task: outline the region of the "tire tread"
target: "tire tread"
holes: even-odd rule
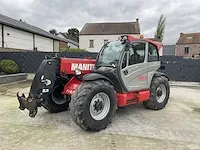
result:
[[[105,128],[108,124],[103,127],[89,127],[85,120],[84,111],[84,105],[86,102],[86,97],[94,90],[92,89],[98,88],[98,87],[103,85],[104,86],[109,86],[113,89],[114,89],[112,85],[110,83],[103,80],[98,80],[96,81],[84,82],[76,89],[74,94],[71,97],[70,109],[72,117],[72,120],[79,126],[83,129],[86,130],[95,131],[99,131]],[[112,113],[112,117],[109,119],[109,123],[110,123],[114,115],[115,111],[113,111]],[[114,108],[116,111],[117,106],[114,106]]]
[[[144,103],[145,108],[155,110],[159,110],[164,108],[168,102],[170,91],[168,80],[165,76],[162,76],[158,77],[154,77],[152,80],[151,86],[150,89],[150,96],[149,100],[144,102],[143,105]],[[166,84],[165,85],[167,89],[167,94],[165,99],[162,105],[159,104],[155,99],[155,91],[157,87],[160,83]]]

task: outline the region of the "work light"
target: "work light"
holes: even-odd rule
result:
[[[78,76],[82,74],[82,73],[81,69],[77,68],[75,70],[75,74]]]

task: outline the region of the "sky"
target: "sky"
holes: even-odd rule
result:
[[[52,28],[54,28],[59,32],[66,32],[70,28],[74,27],[81,30],[85,23],[90,22],[115,22],[134,21],[139,18],[141,33],[146,37],[153,37],[156,30],[158,19],[162,13],[166,18],[166,26],[163,43],[166,44],[174,44],[176,43],[181,32],[185,33],[200,32],[200,0],[132,0],[65,0],[0,0],[0,13],[18,20],[22,19],[24,21],[30,24],[38,27],[43,29],[47,31]]]

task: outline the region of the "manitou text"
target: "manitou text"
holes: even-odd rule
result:
[[[71,70],[76,70],[74,69],[78,68],[82,70],[92,70],[94,66],[94,64],[88,64],[76,63],[72,63],[71,66]]]

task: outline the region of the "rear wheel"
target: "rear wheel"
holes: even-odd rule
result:
[[[152,80],[150,92],[150,97],[148,101],[146,101],[143,103],[146,108],[155,110],[159,110],[164,108],[168,102],[170,91],[169,82],[168,84],[168,79],[166,77],[162,76],[158,77],[154,77]]]
[[[60,85],[56,85],[58,86],[55,86],[51,93],[51,94],[48,95],[48,99],[46,100],[42,103],[43,107],[49,111],[49,112],[54,113],[61,112],[67,110],[69,106],[70,100],[71,99],[70,96],[65,95],[61,94],[62,90],[62,87]]]
[[[117,109],[115,92],[112,86],[107,82],[103,80],[96,80],[98,81],[83,82],[76,90],[72,97],[70,105],[70,109],[72,116],[74,122],[83,129],[86,130],[95,131],[99,131],[106,128],[106,127],[112,120],[114,116],[116,109]]]

